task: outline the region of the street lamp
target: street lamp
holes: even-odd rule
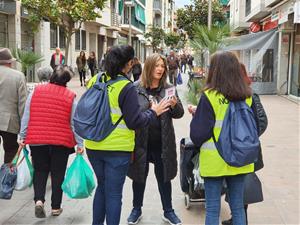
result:
[[[132,34],[132,30],[131,15],[131,7],[135,6],[134,5],[133,1],[125,1],[125,6],[129,7],[129,33],[128,37],[129,36],[128,40],[130,47],[132,44],[132,39],[131,41],[132,36],[131,38]]]

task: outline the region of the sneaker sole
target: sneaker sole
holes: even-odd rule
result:
[[[35,216],[38,218],[45,218],[46,216],[45,211],[43,207],[39,205],[38,205],[36,206],[35,207]]]
[[[170,221],[170,220],[165,217],[164,216],[163,214],[162,219],[166,222],[167,222],[172,225],[182,225],[182,223],[177,223],[175,224]]]
[[[142,215],[139,217],[138,218],[135,222],[128,222],[129,225],[134,225],[139,223],[142,217]]]

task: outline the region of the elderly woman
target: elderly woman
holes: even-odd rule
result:
[[[44,67],[40,67],[37,71],[37,75],[39,79],[40,82],[43,83],[48,82],[50,79],[51,74],[52,76],[53,70],[50,66],[46,66]]]
[[[49,173],[51,173],[52,194],[51,199],[52,215],[57,216],[61,214],[62,191],[61,187],[65,173],[69,155],[74,152],[74,146],[77,145],[77,153],[83,153],[83,140],[75,134],[73,126],[73,115],[76,107],[75,94],[65,86],[74,75],[72,70],[67,66],[60,65],[55,68],[53,73],[50,78],[50,82],[45,84],[37,85],[26,101],[25,110],[21,124],[21,131],[19,135],[19,144],[22,145],[28,144],[30,146],[34,169],[35,171],[33,179],[35,208],[35,216],[42,219],[46,216],[44,208],[46,186]]]

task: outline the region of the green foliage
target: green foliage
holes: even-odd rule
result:
[[[150,41],[152,46],[154,50],[154,52],[157,52],[159,45],[161,44],[165,37],[165,33],[163,29],[158,27],[152,27],[154,26],[150,27],[150,31],[144,35],[147,40]]]
[[[181,38],[177,33],[171,32],[169,34],[168,32],[165,36],[164,41],[165,39],[165,44],[170,47],[175,48],[178,44],[181,39]]]
[[[22,67],[22,71],[25,75],[27,71],[27,70],[36,64],[40,62],[44,61],[43,56],[40,55],[31,51],[28,51],[22,50],[18,48],[19,49],[14,49],[12,50],[12,54],[21,65]]]
[[[29,14],[29,20],[32,24],[35,29],[37,30],[41,20],[46,20],[59,26],[65,31],[66,36],[67,40],[66,51],[66,61],[67,61],[69,45],[70,43],[72,34],[74,34],[76,30],[80,29],[82,23],[87,21],[91,21],[97,18],[97,17],[101,17],[100,12],[105,6],[105,0],[22,0],[21,2],[24,7],[28,10]]]
[[[181,29],[185,30],[188,34],[191,39],[193,39],[194,35],[194,26],[197,25],[207,25],[208,21],[208,1],[206,0],[192,0],[190,5],[185,5],[185,7],[177,10],[177,26]],[[212,23],[215,24],[225,24],[226,20],[221,4],[217,1],[213,1],[212,8]]]
[[[230,43],[225,40],[229,36],[230,32],[229,26],[217,27],[212,27],[210,31],[207,26],[200,25],[196,25],[194,28],[194,37],[191,41],[190,43],[192,48],[197,52],[203,52],[203,50],[208,50],[210,54],[212,54],[226,45]]]
[[[188,85],[189,89],[187,93],[186,91],[186,99],[188,103],[193,105],[197,106],[203,90],[205,86],[206,82],[206,80],[204,79],[196,79],[194,78],[188,82]]]

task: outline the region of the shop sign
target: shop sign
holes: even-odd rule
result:
[[[280,12],[277,12],[271,15],[271,22],[273,22],[279,19],[279,16]]]
[[[16,1],[12,0],[0,0],[0,12],[3,12],[9,14],[15,14],[16,12]]]
[[[294,23],[300,23],[300,2],[296,2],[294,5]]]
[[[278,27],[278,20],[272,22],[271,19],[272,18],[270,18],[266,20],[263,25],[263,31],[267,31]]]
[[[254,22],[252,23],[251,23],[250,27],[249,27],[251,32],[254,33],[256,33],[260,31],[261,29],[261,25],[258,23]]]

